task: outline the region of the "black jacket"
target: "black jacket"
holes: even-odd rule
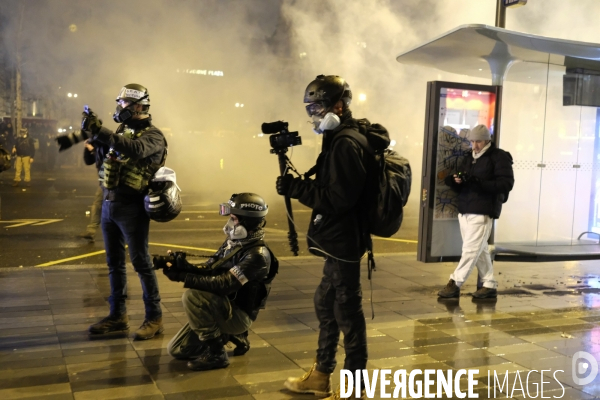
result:
[[[256,319],[260,308],[264,308],[271,284],[265,282],[269,273],[271,258],[269,251],[265,246],[247,244],[232,257],[224,263],[217,263],[231,251],[226,250],[227,242],[225,242],[207,263],[197,266],[178,260],[177,267],[182,269],[187,273],[185,276],[184,287],[213,293],[224,296],[228,296],[233,303],[249,315],[252,320]]]
[[[35,154],[34,140],[28,136],[26,137],[20,137],[16,139],[15,145],[16,151],[16,155],[20,157],[25,157],[27,156],[33,158]]]
[[[498,148],[492,143],[489,149],[479,158],[475,161],[471,151],[465,156],[458,172],[466,172],[468,176],[467,182],[460,184],[455,183],[453,173],[445,178],[445,184],[458,192],[458,211],[462,214],[472,214],[487,215],[493,218],[499,218],[502,207],[514,185],[513,164],[512,157],[509,153]]]
[[[364,206],[365,187],[371,160],[370,156],[355,140],[348,137],[341,137],[336,140],[336,136],[347,129],[358,130],[358,121],[353,119],[349,110],[341,118],[342,123],[337,129],[324,132],[322,148],[315,167],[316,175],[315,179],[293,179],[288,196],[299,200],[303,204],[313,209],[307,240],[311,253],[321,256],[325,255],[321,249],[335,257],[351,261],[358,261],[366,251],[366,241],[367,229],[363,227],[366,210]],[[383,135],[389,138],[387,131],[383,128]]]
[[[98,142],[92,141],[92,146],[93,144],[94,148],[91,152],[85,146],[84,149],[83,160],[86,165],[95,165],[98,172],[99,184],[102,185],[104,177],[104,170],[103,161],[106,156],[104,152],[106,151],[106,147]]]
[[[141,130],[146,129],[140,137],[132,139],[111,131],[105,127],[101,127],[99,133],[95,135],[92,143],[96,148],[96,166],[99,171],[110,148],[134,160],[145,159],[152,163],[159,164],[161,161],[166,150],[166,144],[164,136],[160,130],[152,125],[151,117],[140,120],[133,120],[125,124],[137,132]],[[116,193],[118,198],[125,197],[129,197],[144,198],[136,190],[125,185],[120,185],[115,189],[110,190]],[[124,126],[120,125],[116,132],[121,132]]]

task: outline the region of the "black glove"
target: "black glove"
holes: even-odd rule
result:
[[[174,267],[169,267],[171,268],[164,268],[163,271],[164,275],[170,280],[176,282],[184,282],[186,278],[187,272],[179,270],[178,269]]]
[[[277,177],[276,184],[276,189],[278,194],[281,195],[285,196],[289,193],[294,177],[290,174],[285,174],[287,175]]]
[[[81,126],[83,131],[90,131],[92,135],[96,135],[99,131],[102,126],[102,120],[98,118],[98,116],[90,109],[88,109],[88,112],[82,112],[82,122]]]

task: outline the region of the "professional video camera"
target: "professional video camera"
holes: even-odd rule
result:
[[[269,139],[272,148],[270,152],[278,155],[281,152],[285,153],[288,147],[297,146],[302,144],[302,139],[298,134],[298,132],[290,132],[288,129],[288,123],[283,121],[275,121],[277,122],[263,123],[261,128],[263,133],[268,134],[274,134]]]
[[[285,153],[287,153],[289,147],[297,146],[302,144],[302,140],[297,132],[290,132],[288,129],[288,123],[283,121],[276,121],[269,123],[263,123],[261,127],[262,132],[266,134],[273,134],[269,139],[271,147],[270,153],[277,154],[280,168],[280,172],[282,176],[287,173],[288,169],[298,173]],[[292,253],[297,257],[299,249],[295,228],[293,220],[293,216],[290,197],[284,196],[285,204],[287,212],[289,229],[288,234],[288,239]]]
[[[63,151],[71,147],[75,144],[79,143],[92,138],[92,135],[89,129],[90,127],[90,121],[91,117],[97,118],[96,114],[85,104],[84,109],[82,114],[82,118],[81,129],[72,131],[67,134],[59,136],[55,139],[59,146],[59,151]],[[102,124],[102,120],[98,120],[100,125]]]

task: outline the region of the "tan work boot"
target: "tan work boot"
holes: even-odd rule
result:
[[[94,334],[104,334],[112,332],[129,331],[128,315],[109,315],[98,322],[93,324],[89,327],[89,333]]]
[[[162,323],[162,317],[152,320],[145,319],[142,325],[135,331],[134,340],[145,340],[153,338],[157,334],[162,333],[164,329]]]
[[[289,378],[284,382],[284,386],[289,390],[296,393],[305,394],[312,394],[323,397],[332,394],[331,385],[331,374],[319,372],[316,368],[316,362],[308,372],[307,372],[300,378]]]

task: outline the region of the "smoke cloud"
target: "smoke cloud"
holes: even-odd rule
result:
[[[470,23],[494,24],[496,0],[380,0],[353,2],[335,0],[309,1],[292,0],[202,1],[185,0],[176,2],[131,0],[123,1],[82,2],[73,0],[5,0],[0,7],[2,18],[1,38],[5,50],[2,55],[5,65],[14,65],[17,48],[21,54],[25,97],[56,97],[53,113],[67,115],[61,124],[77,124],[83,104],[87,104],[102,116],[105,125],[116,129],[111,117],[119,89],[126,83],[139,83],[148,87],[151,95],[151,111],[155,125],[164,130],[170,147],[167,165],[175,169],[183,191],[199,192],[209,201],[224,201],[232,192],[253,191],[267,198],[275,196],[274,181],[279,172],[276,156],[269,154],[268,136],[259,136],[261,123],[282,119],[290,122],[290,129],[299,131],[305,143],[293,150],[293,161],[302,172],[312,166],[319,151],[319,139],[310,130],[302,103],[304,88],[318,74],[338,74],[348,81],[354,93],[353,110],[355,116],[385,125],[396,142],[395,149],[411,160],[415,177],[409,213],[416,218],[421,165],[426,81],[438,79],[490,83],[396,62],[396,55],[460,25]],[[575,40],[595,41],[598,35],[594,17],[600,14],[600,4],[595,0],[579,1],[575,5],[559,0],[532,1],[525,7],[507,11],[507,28],[537,34]],[[78,92],[78,99],[66,99],[67,92]]]

